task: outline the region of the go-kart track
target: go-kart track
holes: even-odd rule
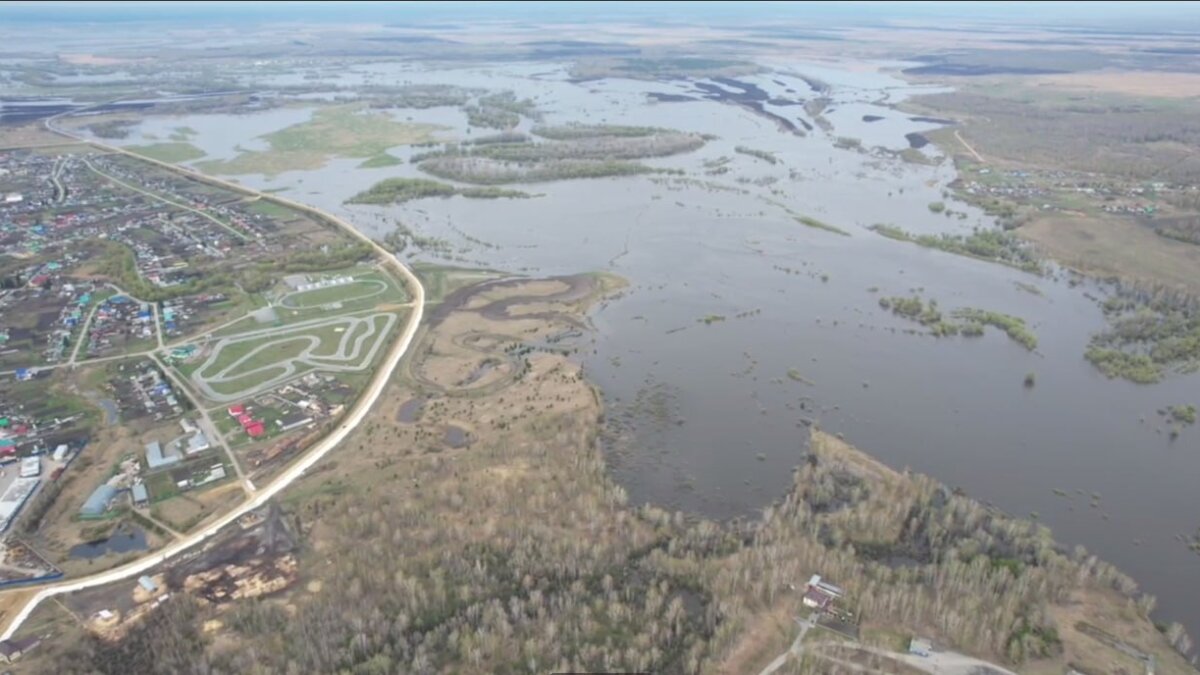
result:
[[[347,315],[304,322],[290,326],[253,331],[218,340],[205,359],[190,375],[190,382],[205,398],[220,403],[233,402],[279,386],[285,382],[311,369],[339,372],[359,372],[369,368],[399,317],[394,312],[379,312],[365,315]]]

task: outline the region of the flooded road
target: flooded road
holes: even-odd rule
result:
[[[871,148],[907,149],[906,135],[938,128],[887,106],[919,90],[881,73],[802,64],[776,64],[774,73],[744,78],[773,100],[762,109],[813,130],[802,136],[783,130],[777,120],[743,105],[698,99],[723,83],[600,81],[574,83],[554,64],[443,71],[379,64],[347,71],[340,83],[449,83],[515,91],[538,102],[548,124],[571,122],[652,125],[719,136],[694,153],[645,161],[654,167],[682,169],[687,176],[646,176],[512,186],[542,196],[523,200],[424,199],[392,207],[342,206],[345,199],[385,177],[422,175],[411,164],[360,170],[358,159],[334,159],[321,170],[237,179],[331,210],[381,239],[400,221],[417,233],[449,242],[449,255],[405,251],[416,259],[542,275],[607,269],[630,280],[628,292],[596,312],[578,357],[607,397],[611,470],[635,503],[652,502],[717,518],[749,516],[782,495],[808,441],[808,424],[816,423],[893,466],[914,468],[1016,515],[1036,514],[1065,545],[1083,544],[1129,573],[1159,598],[1159,619],[1183,621],[1200,634],[1200,558],[1176,538],[1200,527],[1200,431],[1188,428],[1172,443],[1154,411],[1167,405],[1196,402],[1200,377],[1176,375],[1150,388],[1106,379],[1082,358],[1090,335],[1104,325],[1094,283],[1067,284],[1063,272],[1049,278],[882,238],[866,228],[884,222],[915,232],[965,232],[992,222],[976,209],[950,201],[944,187],[955,175],[948,161],[933,167],[907,163]],[[937,301],[944,310],[970,306],[1017,315],[1036,333],[1040,345],[1031,353],[992,329],[978,339],[910,334],[914,326],[879,307],[879,297],[915,294]],[[157,128],[184,125],[199,131],[192,143],[222,157],[253,139],[210,133],[199,115]],[[827,132],[796,101],[816,96],[806,77],[828,85]],[[395,111],[397,119],[435,120],[466,133],[461,112]],[[797,223],[798,214],[818,219],[849,232],[843,236]],[[738,145],[775,154],[775,164],[735,151]],[[857,138],[865,151],[834,147],[839,136]],[[940,200],[963,217],[934,214],[928,206]],[[272,112],[285,125],[305,111]],[[397,147],[392,154],[405,159],[414,149]],[[1026,373],[1036,374],[1036,387],[1024,387]]]

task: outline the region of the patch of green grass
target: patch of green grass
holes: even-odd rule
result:
[[[248,203],[245,207],[247,211],[280,220],[290,220],[300,217],[300,214],[288,207],[270,200],[259,199]]]
[[[375,155],[367,159],[358,165],[358,168],[363,168],[367,169],[374,168],[383,168],[398,165],[403,163],[401,160],[390,154],[383,152]]]
[[[348,283],[306,291],[289,295],[285,306],[301,309],[317,307],[345,300],[351,301],[376,296],[382,296],[387,290],[386,286],[381,287],[379,283],[369,280],[356,280]]]
[[[417,263],[412,266],[413,271],[419,278],[424,286],[427,305],[438,303],[455,290],[491,279],[498,275],[493,272],[486,270],[481,270]]]
[[[234,364],[240,362],[237,368],[239,372],[251,371],[283,362],[301,355],[308,346],[307,332],[299,332],[290,335],[274,336],[221,343],[218,347],[217,357],[209,366],[198,371],[199,376],[214,376]],[[239,361],[251,354],[245,361]]]
[[[261,385],[282,374],[283,365],[268,368],[258,372],[219,383],[210,383],[209,386],[217,393],[223,395],[234,395],[244,391],[248,391]],[[298,364],[295,374],[299,374],[311,369],[308,365]]]
[[[796,221],[808,227],[819,229],[845,236],[850,236],[850,233],[842,229],[809,216],[803,215],[793,216]]]
[[[973,323],[992,326],[1005,332],[1009,338],[1031,351],[1036,349],[1038,342],[1036,335],[1029,330],[1024,320],[1018,317],[993,311],[971,308],[964,308],[952,312],[955,317]]]
[[[775,164],[779,161],[773,153],[766,151],[751,148],[743,146],[735,146],[735,152],[754,157],[771,164]]]
[[[178,163],[190,161],[204,157],[206,153],[188,142],[175,141],[171,142],[163,142],[146,145],[127,146],[126,150],[157,160],[170,163]]]
[[[397,122],[386,112],[371,110],[360,104],[347,104],[318,109],[311,119],[263,136],[270,148],[264,151],[245,151],[229,161],[211,160],[197,165],[202,171],[225,174],[259,174],[274,175],[290,170],[320,169],[330,157],[374,158],[395,146],[427,142],[433,139],[433,133],[447,128],[433,124]]]

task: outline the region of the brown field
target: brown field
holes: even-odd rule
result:
[[[771,610],[763,612],[747,622],[745,629],[740,632],[741,636],[731,649],[730,653],[718,667],[717,672],[723,675],[740,675],[744,673],[757,673],[791,645],[797,632],[797,624],[793,619],[798,609],[793,597]]]
[[[1084,90],[1109,92],[1144,97],[1175,98],[1187,98],[1200,97],[1200,73],[1119,71],[1096,71],[1051,75],[1034,78],[1033,83],[1071,90]]]
[[[152,515],[177,532],[184,532],[194,529],[201,523],[219,514],[240,500],[243,494],[240,482],[233,480],[229,481],[210,490],[194,493],[186,493],[154,505]]]
[[[17,148],[53,145],[69,145],[73,142],[55,133],[48,131],[40,124],[27,124],[16,126],[0,126],[0,148]]]
[[[1067,266],[1084,273],[1105,276],[1116,275],[1126,279],[1176,286],[1200,294],[1200,246],[1166,239],[1146,228],[1122,219],[1090,216],[1055,215],[1037,218],[1031,223],[1016,230],[1018,234],[1034,242],[1049,255]]]

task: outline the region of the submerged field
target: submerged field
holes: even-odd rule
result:
[[[268,146],[267,150],[242,152],[231,160],[211,160],[198,163],[198,167],[207,172],[234,175],[256,173],[274,175],[287,171],[321,168],[329,159],[337,157],[368,158],[379,155],[391,147],[429,141],[440,128],[435,125],[398,122],[385,112],[375,111],[352,105],[319,109],[313,113],[312,119],[262,136]]]

